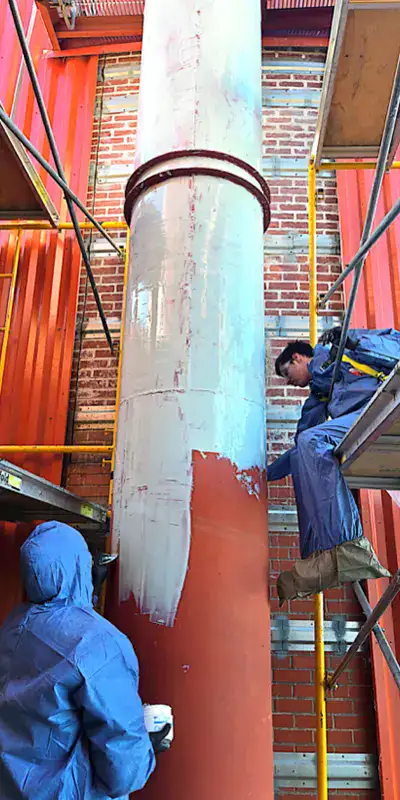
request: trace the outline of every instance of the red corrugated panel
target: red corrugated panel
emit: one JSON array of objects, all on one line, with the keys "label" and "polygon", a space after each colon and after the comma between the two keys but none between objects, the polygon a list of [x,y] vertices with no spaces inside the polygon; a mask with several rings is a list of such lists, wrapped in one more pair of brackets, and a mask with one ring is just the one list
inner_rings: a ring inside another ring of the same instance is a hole
[{"label": "red corrugated panel", "polygon": [[[23,241],[3,387],[0,405],[0,442],[12,444],[33,443],[63,444],[65,440],[70,377],[76,317],[80,255],[73,233],[24,232]],[[46,59],[42,51],[52,49],[41,18],[37,13],[30,45],[68,181],[76,193],[85,201],[87,189],[97,74],[97,57],[74,58],[69,61]],[[0,2],[0,98],[8,112],[11,108],[21,59],[21,54],[7,2]],[[7,525],[0,528],[1,566],[0,585],[8,577],[7,592],[0,595],[0,614],[12,605],[19,594],[17,560],[19,542],[25,534],[24,528]],[[25,72],[18,100],[15,121],[49,160],[49,148],[30,84]],[[17,460],[26,468],[55,482],[59,481],[61,473],[61,457],[41,456]],[[13,255],[15,234],[0,233],[0,271],[9,272]],[[58,209],[61,205],[61,191],[39,168],[42,179]],[[34,4],[31,0],[20,0],[18,5],[27,31]],[[3,321],[9,282],[4,280],[0,282],[0,312]],[[61,209],[61,218],[67,219],[64,200]]]},{"label": "red corrugated panel", "polygon": [[[395,223],[373,248],[366,262],[351,325],[355,327],[394,327],[400,330],[400,219]],[[400,713],[400,696],[376,642],[372,638],[372,653],[374,672],[382,793],[383,800],[400,800],[400,740],[397,730]],[[400,509],[392,501],[387,492],[363,490],[360,495],[363,523],[365,532],[392,573],[400,568]],[[337,174],[343,262],[347,263],[358,250],[364,217],[373,179],[373,171],[343,171]],[[400,170],[393,170],[391,174],[385,177],[383,190],[374,224],[374,228],[400,195]],[[389,640],[400,661],[400,602],[398,598],[384,616],[382,624]],[[370,582],[369,591],[370,603],[374,606],[386,587],[387,581]],[[346,286],[347,295],[352,282],[348,280]]]},{"label": "red corrugated panel", "polygon": [[[25,232],[23,236],[23,243],[14,309],[0,409],[0,443],[64,443],[74,333],[80,257],[73,233],[54,234]],[[76,58],[66,61],[47,59],[41,54],[51,46],[38,13],[30,44],[67,178],[75,192],[84,200],[87,190],[97,71],[97,57]],[[21,58],[20,50],[7,4],[3,2],[0,7],[0,52],[2,56],[2,67],[0,71],[0,97],[10,111]],[[29,81],[25,74],[19,97],[15,120],[46,158],[50,159],[49,147]],[[25,460],[25,466],[56,481],[60,474],[60,458]],[[1,271],[8,271],[12,259],[15,236],[2,233],[0,240]],[[57,208],[61,203],[61,190],[39,169],[42,178]],[[19,3],[26,28],[30,19],[32,0]],[[2,281],[1,310],[4,310],[8,286]],[[61,209],[62,218],[67,219],[64,200]]]}]

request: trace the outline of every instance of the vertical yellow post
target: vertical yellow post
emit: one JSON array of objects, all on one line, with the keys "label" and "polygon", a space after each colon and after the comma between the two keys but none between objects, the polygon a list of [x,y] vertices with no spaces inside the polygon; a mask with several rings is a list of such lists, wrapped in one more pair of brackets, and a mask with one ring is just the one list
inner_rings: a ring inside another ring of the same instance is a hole
[{"label": "vertical yellow post", "polygon": [[117,379],[115,411],[113,433],[113,447],[111,461],[111,476],[108,502],[111,511],[113,491],[113,474],[115,463],[115,456],[116,440],[118,419],[120,395],[121,383],[121,378],[122,356],[125,321],[127,287],[129,260],[130,238],[130,230],[128,226],[126,238],[124,271],[123,300],[121,317],[120,338]]},{"label": "vertical yellow post", "polygon": [[309,202],[308,215],[309,247],[309,316],[310,338],[311,345],[314,347],[317,342],[317,282],[316,259],[316,170],[314,160],[309,161],[308,176],[308,204]]},{"label": "vertical yellow post", "polygon": [[[323,593],[314,596],[315,646],[315,670],[316,704],[317,761],[318,793],[318,800],[328,800],[327,749],[326,707],[325,688],[324,622],[324,614]],[[309,164],[308,176],[309,228],[309,269],[310,342],[313,347],[317,342],[317,281],[316,258],[316,171],[315,164],[312,159]]]},{"label": "vertical yellow post", "polygon": [[13,308],[16,284],[18,269],[21,246],[22,230],[18,229],[15,245],[15,248],[13,262],[6,314],[3,339],[0,356],[0,394],[1,392],[3,383],[6,357],[11,325],[12,312]]},{"label": "vertical yellow post", "polygon": [[315,647],[315,676],[316,698],[316,722],[317,744],[317,760],[318,800],[328,800],[327,746],[326,704],[325,691],[325,666],[324,643],[324,607],[323,592],[314,596]]},{"label": "vertical yellow post", "polygon": [[[115,464],[115,454],[118,417],[120,395],[121,377],[122,355],[125,319],[129,258],[130,236],[130,230],[128,226],[127,232],[125,250],[123,297],[122,311],[121,316],[120,341],[118,359],[117,384],[116,391],[115,414],[114,418],[113,435],[111,462],[111,475],[109,489],[108,501],[109,515],[111,515],[111,510],[113,495],[113,475]],[[102,588],[98,604],[98,610],[104,615],[106,595],[106,588],[107,582],[105,581]],[[109,535],[106,544],[106,551],[111,552],[111,535]]]}]

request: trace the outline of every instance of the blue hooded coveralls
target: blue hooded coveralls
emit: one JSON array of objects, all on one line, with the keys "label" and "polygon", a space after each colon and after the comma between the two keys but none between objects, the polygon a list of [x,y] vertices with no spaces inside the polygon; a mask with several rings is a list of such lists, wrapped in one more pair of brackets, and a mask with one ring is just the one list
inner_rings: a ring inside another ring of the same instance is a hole
[{"label": "blue hooded coveralls", "polygon": [[[363,536],[362,527],[356,503],[341,473],[338,460],[333,452],[381,384],[377,378],[363,374],[353,374],[351,364],[342,362],[340,375],[334,387],[331,401],[327,407],[326,399],[329,393],[334,365],[326,367],[330,352],[329,347],[318,344],[314,349],[314,355],[308,365],[311,392],[303,406],[295,437],[295,446],[278,458],[268,466],[267,477],[269,481],[280,480],[291,473],[295,492],[300,535],[300,552],[303,559],[315,552],[330,549],[338,545]],[[331,416],[331,420],[325,421],[327,415]]]},{"label": "blue hooded coveralls", "polygon": [[95,612],[92,606],[92,559],[84,539],[75,529],[57,522],[48,522],[38,526],[21,548],[22,575],[29,602],[12,610],[0,631],[0,800],[106,800],[110,798],[127,798],[128,794],[143,787],[155,766],[155,756],[144,722],[143,708],[138,693],[138,661],[129,640],[112,625]]}]

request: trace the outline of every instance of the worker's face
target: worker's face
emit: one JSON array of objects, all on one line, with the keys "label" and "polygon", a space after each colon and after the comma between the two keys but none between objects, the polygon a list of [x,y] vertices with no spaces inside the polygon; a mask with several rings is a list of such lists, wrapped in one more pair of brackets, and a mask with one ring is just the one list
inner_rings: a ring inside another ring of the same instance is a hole
[{"label": "worker's face", "polygon": [[308,364],[311,359],[307,356],[296,353],[294,353],[290,361],[280,367],[280,374],[287,382],[290,385],[303,388],[309,385],[311,378],[308,368]]}]

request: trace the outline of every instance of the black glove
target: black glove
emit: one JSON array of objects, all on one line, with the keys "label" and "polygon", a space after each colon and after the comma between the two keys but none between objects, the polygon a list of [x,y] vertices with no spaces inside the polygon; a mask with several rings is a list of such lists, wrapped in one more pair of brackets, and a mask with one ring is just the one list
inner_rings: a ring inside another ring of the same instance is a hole
[{"label": "black glove", "polygon": [[170,745],[170,741],[166,739],[172,727],[170,723],[166,723],[160,731],[154,732],[150,732],[149,735],[153,748],[155,754],[163,752],[169,749]]},{"label": "black glove", "polygon": [[[336,326],[322,333],[319,339],[319,343],[326,346],[330,344],[337,347],[340,341],[342,330],[341,326]],[[358,344],[358,340],[354,340],[348,335],[345,345],[346,349],[355,350]]]},{"label": "black glove", "polygon": [[118,559],[118,554],[110,554],[99,552],[97,552],[93,559],[92,574],[92,578],[94,590],[94,594],[96,598],[99,598],[102,586],[108,575],[110,565]]}]

